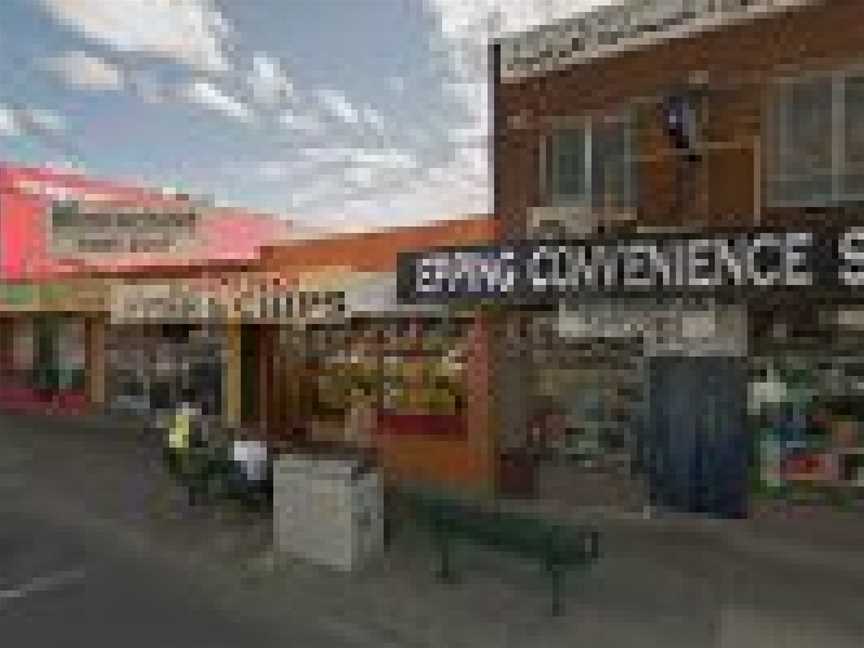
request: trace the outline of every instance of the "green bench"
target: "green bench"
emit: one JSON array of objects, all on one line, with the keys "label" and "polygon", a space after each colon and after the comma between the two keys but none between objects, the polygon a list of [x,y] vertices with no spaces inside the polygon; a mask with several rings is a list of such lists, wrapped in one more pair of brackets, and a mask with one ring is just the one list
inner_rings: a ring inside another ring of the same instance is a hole
[{"label": "green bench", "polygon": [[[528,516],[509,513],[495,507],[444,494],[415,491],[402,491],[394,495],[398,505],[415,520],[431,532],[440,556],[439,579],[452,582],[452,555],[455,541],[467,542],[541,561],[550,578],[552,590],[552,611],[555,616],[561,614],[565,572],[573,568],[586,568],[599,558],[599,533],[595,528],[566,526]],[[387,542],[391,542],[393,531],[392,527],[387,530]]]}]

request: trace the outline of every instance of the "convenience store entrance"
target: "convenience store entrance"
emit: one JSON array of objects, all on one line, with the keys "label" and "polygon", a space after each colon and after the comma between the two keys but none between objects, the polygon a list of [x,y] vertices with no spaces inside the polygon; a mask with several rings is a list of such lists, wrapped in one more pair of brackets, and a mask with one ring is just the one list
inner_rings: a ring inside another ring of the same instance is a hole
[{"label": "convenience store entrance", "polygon": [[746,409],[747,364],[743,359],[726,357],[657,356],[649,359],[648,366],[650,378],[648,420],[645,432],[650,455],[648,476],[652,497],[656,503],[683,511],[712,514],[727,517],[738,517],[746,515],[749,460]]}]

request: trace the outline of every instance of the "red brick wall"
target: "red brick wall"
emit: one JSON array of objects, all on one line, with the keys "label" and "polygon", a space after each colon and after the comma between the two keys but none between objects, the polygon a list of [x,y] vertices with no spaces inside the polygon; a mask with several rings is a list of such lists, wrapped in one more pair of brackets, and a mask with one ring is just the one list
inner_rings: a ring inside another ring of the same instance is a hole
[{"label": "red brick wall", "polygon": [[[718,141],[747,140],[764,134],[762,108],[771,79],[785,69],[815,69],[839,66],[864,58],[861,26],[864,22],[864,4],[858,0],[829,0],[821,5],[661,44],[517,82],[496,85],[496,214],[500,217],[503,237],[523,237],[527,208],[542,204],[539,188],[539,158],[541,138],[550,131],[549,118],[607,111],[637,97],[661,97],[676,86],[687,82],[692,71],[708,72],[709,86],[707,139]],[[659,111],[646,106],[637,133],[640,152],[662,158],[640,165],[640,220],[649,225],[680,225],[695,219],[709,225],[729,225],[749,220],[754,210],[754,155],[752,150],[712,151],[699,174],[698,191],[704,199],[698,209],[692,206],[685,212],[672,214],[674,168],[670,157],[664,157],[665,140],[660,129]],[[522,114],[523,125],[512,126],[508,118]],[[785,215],[768,212],[766,218],[784,221]]]}]

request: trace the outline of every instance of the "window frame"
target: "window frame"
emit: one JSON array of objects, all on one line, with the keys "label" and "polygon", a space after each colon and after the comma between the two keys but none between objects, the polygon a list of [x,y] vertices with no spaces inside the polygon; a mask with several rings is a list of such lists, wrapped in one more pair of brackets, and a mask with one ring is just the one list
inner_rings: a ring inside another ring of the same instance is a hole
[{"label": "window frame", "polygon": [[[855,64],[836,68],[784,75],[775,79],[770,83],[763,111],[768,123],[766,130],[769,148],[765,157],[765,201],[767,206],[773,208],[795,208],[830,207],[864,201],[864,192],[852,192],[845,189],[848,163],[846,152],[847,116],[846,93],[849,80],[857,78],[864,81],[864,64]],[[783,126],[788,122],[790,103],[786,100],[788,89],[800,84],[816,83],[830,79],[831,91],[830,137],[831,142],[830,161],[831,185],[830,194],[826,200],[820,197],[804,199],[778,197],[778,183],[797,177],[783,172],[781,159],[788,147],[789,129]]]},{"label": "window frame", "polygon": [[[629,204],[620,206],[621,209],[636,209],[638,200],[636,196],[636,167],[639,157],[635,154],[636,140],[634,133],[636,122],[636,106],[629,104],[618,109],[602,113],[592,113],[576,116],[558,118],[551,122],[548,131],[541,136],[540,144],[539,173],[539,183],[543,204],[549,207],[568,207],[585,209],[592,211],[603,210],[606,206],[597,206],[594,183],[595,149],[594,145],[595,133],[604,122],[613,122],[624,130],[625,153],[624,160],[627,166],[627,176],[625,183]],[[557,160],[555,142],[556,136],[569,131],[580,131],[583,135],[583,195],[577,198],[575,194],[556,194],[557,176]]]}]

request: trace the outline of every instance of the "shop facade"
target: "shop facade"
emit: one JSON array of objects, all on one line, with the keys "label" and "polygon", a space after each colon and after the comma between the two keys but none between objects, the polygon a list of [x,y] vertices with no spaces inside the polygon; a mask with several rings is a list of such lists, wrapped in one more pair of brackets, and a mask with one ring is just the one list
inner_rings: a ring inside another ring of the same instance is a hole
[{"label": "shop facade", "polygon": [[201,278],[165,276],[161,280],[152,278],[117,280],[112,288],[110,318],[105,337],[106,406],[110,411],[145,414],[158,416],[171,411],[185,399],[194,399],[208,415],[221,416],[223,401],[223,380],[227,344],[225,324],[209,312],[208,293]]},{"label": "shop facade", "polygon": [[3,376],[2,403],[14,409],[57,410],[72,412],[84,411],[94,396],[94,387],[88,370],[98,354],[94,337],[101,324],[105,304],[103,287],[92,281],[71,280],[46,282],[20,282],[4,285],[4,300],[0,317],[0,360]]},{"label": "shop facade", "polygon": [[538,495],[564,506],[639,509],[647,505],[726,516],[754,514],[769,501],[855,502],[860,438],[854,403],[855,358],[861,198],[856,192],[861,144],[857,125],[860,45],[852,27],[864,17],[856,2],[766,2],[625,3],[493,43],[495,214],[502,232],[497,246],[405,255],[401,281],[404,303],[473,304],[493,312],[507,345],[493,357],[499,492]]},{"label": "shop facade", "polygon": [[[364,449],[375,453],[387,478],[485,492],[493,490],[494,474],[488,413],[488,345],[490,334],[484,317],[471,308],[458,312],[436,306],[407,306],[397,301],[397,252],[427,246],[481,243],[494,240],[495,224],[491,218],[475,217],[427,226],[301,242],[262,249],[262,267],[294,282],[300,292],[324,295],[323,319],[305,318],[301,326],[279,326],[260,338],[265,344],[261,394],[266,394],[261,413],[275,433],[290,430],[311,442]],[[327,306],[328,296],[337,307]]]},{"label": "shop facade", "polygon": [[[233,305],[220,283],[223,277],[243,275],[247,263],[256,258],[258,244],[286,236],[290,224],[278,218],[223,208],[174,192],[121,185],[54,170],[0,164],[0,320],[4,381],[13,400],[68,402],[81,409],[139,412],[170,409],[185,392],[194,392],[209,412],[239,419],[240,372],[228,358],[239,358],[240,318],[224,315]],[[207,300],[214,300],[219,312],[211,316]]]}]

